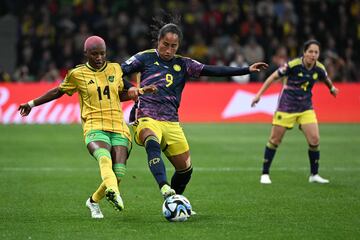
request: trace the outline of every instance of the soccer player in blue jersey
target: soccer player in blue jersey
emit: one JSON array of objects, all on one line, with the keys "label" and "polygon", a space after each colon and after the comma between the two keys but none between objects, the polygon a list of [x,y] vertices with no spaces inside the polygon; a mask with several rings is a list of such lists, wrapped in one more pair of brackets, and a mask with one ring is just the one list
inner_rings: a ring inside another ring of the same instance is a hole
[{"label": "soccer player in blue jersey", "polygon": [[319,147],[319,130],[316,115],[313,109],[312,100],[312,89],[314,84],[318,81],[323,81],[327,86],[334,97],[338,94],[338,89],[334,86],[332,82],[328,77],[325,67],[318,60],[320,52],[320,43],[315,40],[310,40],[304,43],[303,52],[303,56],[289,61],[268,77],[252,101],[251,106],[253,107],[259,102],[260,98],[273,82],[279,79],[284,79],[283,89],[279,97],[278,106],[273,118],[270,138],[265,148],[263,168],[260,180],[261,184],[271,184],[271,180],[269,176],[269,170],[277,148],[280,144],[287,129],[291,129],[296,122],[304,134],[309,146],[308,153],[310,164],[310,170],[311,174],[309,178],[309,182],[314,183],[329,183],[329,180],[323,178],[318,174],[320,154]]},{"label": "soccer player in blue jersey", "polygon": [[[197,78],[200,76],[225,76],[244,75],[253,72],[257,72],[267,67],[267,64],[261,62],[252,64],[250,67],[242,68],[222,66],[215,66],[205,65],[192,59],[185,57],[176,54],[183,36],[182,32],[177,24],[173,23],[164,24],[162,21],[157,21],[154,30],[155,40],[157,44],[157,48],[144,51],[136,54],[121,65],[124,75],[128,75],[134,73],[140,73],[140,85],[145,86],[150,84],[154,84],[158,90],[157,94],[149,95],[150,94],[140,95],[138,101],[135,105],[129,120],[134,123],[135,134],[134,136],[136,143],[144,147],[147,153],[148,165],[160,189],[161,194],[165,198],[175,194],[182,194],[190,180],[193,169],[190,157],[189,146],[181,126],[179,123],[178,110],[184,85],[189,78]],[[161,156],[162,151],[176,169],[171,179],[171,184],[168,183],[164,163]]]}]

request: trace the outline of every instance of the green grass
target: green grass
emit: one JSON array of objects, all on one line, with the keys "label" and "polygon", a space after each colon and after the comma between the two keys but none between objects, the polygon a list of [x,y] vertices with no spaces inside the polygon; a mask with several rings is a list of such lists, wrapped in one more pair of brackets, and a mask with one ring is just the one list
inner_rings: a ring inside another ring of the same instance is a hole
[{"label": "green grass", "polygon": [[[337,239],[360,239],[360,125],[354,124],[343,125],[327,124],[320,125],[321,137],[321,149],[320,174],[332,181],[327,185],[311,184],[307,183],[309,170],[306,142],[301,132],[295,129],[287,133],[278,151],[272,166],[272,185],[264,186],[259,183],[259,177],[264,147],[270,131],[270,124],[187,124],[184,128],[190,144],[194,169],[192,180],[185,193],[198,215],[183,223],[169,223],[161,215],[162,200],[154,180],[147,168],[145,150],[135,145],[128,163],[128,172],[122,185],[122,193],[126,210],[120,213],[114,211],[106,201],[100,203],[105,216],[104,220],[92,220],[84,204],[89,195],[95,190],[100,182],[100,177],[96,161],[91,158],[83,144],[82,131],[80,125],[31,125],[0,125],[0,239],[176,239]],[[172,167],[167,162],[169,179],[172,173]]]}]

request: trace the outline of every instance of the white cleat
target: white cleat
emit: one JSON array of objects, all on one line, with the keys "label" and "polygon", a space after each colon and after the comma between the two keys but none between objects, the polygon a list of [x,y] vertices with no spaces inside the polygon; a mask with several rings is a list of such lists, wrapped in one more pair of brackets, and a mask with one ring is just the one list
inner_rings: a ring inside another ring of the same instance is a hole
[{"label": "white cleat", "polygon": [[329,183],[329,180],[323,178],[319,175],[318,174],[314,175],[311,175],[309,178],[309,182],[312,183],[319,183],[323,184],[325,183]]},{"label": "white cleat", "polygon": [[100,219],[104,218],[104,217],[101,211],[100,207],[98,203],[92,203],[90,202],[90,198],[88,198],[86,202],[86,206],[90,209],[91,213],[91,217],[96,219]]},{"label": "white cleat", "polygon": [[269,175],[270,174],[262,174],[260,179],[260,183],[263,184],[271,184],[272,183],[270,178]]}]

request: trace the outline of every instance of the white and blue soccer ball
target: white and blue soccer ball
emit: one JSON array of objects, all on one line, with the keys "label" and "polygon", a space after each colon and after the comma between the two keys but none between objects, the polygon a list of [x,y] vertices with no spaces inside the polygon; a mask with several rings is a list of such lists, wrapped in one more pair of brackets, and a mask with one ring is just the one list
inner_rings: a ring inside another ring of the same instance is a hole
[{"label": "white and blue soccer ball", "polygon": [[162,211],[164,216],[168,221],[173,222],[181,222],[185,221],[190,217],[192,208],[190,202],[187,198],[182,195],[175,195],[168,197],[164,202],[162,207]]}]

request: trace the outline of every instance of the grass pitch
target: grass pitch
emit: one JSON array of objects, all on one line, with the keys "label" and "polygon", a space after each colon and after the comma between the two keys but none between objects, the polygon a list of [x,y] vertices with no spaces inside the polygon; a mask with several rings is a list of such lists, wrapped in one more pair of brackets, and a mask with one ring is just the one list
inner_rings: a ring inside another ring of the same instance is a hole
[{"label": "grass pitch", "polygon": [[[308,184],[309,165],[307,155],[307,145],[301,132],[296,129],[287,132],[282,145],[278,149],[271,171],[273,184],[266,186],[260,184],[259,179],[264,149],[270,130],[270,124],[188,124],[184,127],[191,149],[194,172],[191,182],[184,195],[190,200],[194,209],[199,214],[182,223],[169,223],[161,215],[162,198],[147,166],[145,152],[141,147],[134,146],[128,165],[128,171],[121,188],[126,210],[118,214],[104,199],[100,204],[105,217],[101,220],[92,220],[84,202],[100,183],[100,176],[96,161],[89,155],[83,143],[81,126],[77,125],[0,125],[0,239],[177,239],[360,239],[360,125],[356,124],[343,125],[327,124],[320,124],[321,140],[320,174],[331,181],[329,185]],[[169,180],[173,170],[167,161]]]}]

